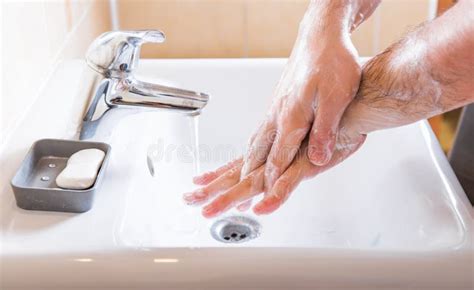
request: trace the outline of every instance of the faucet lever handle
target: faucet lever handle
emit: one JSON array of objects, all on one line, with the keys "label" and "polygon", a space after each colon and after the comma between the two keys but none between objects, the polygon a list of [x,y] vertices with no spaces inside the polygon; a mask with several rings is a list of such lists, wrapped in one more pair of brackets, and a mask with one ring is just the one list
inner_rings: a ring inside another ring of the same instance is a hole
[{"label": "faucet lever handle", "polygon": [[136,30],[134,31],[112,31],[104,33],[96,39],[90,45],[86,54],[86,60],[89,66],[106,77],[112,77],[121,78],[125,77],[133,71],[137,67],[140,54],[140,48],[143,43],[151,42],[152,43],[161,43],[165,41],[165,35],[160,30]]},{"label": "faucet lever handle", "polygon": [[135,37],[139,40],[141,40],[141,43],[148,43],[146,42],[153,43],[161,43],[165,41],[165,37],[164,33],[158,30],[138,30],[134,31],[127,31],[128,33],[135,34]]}]

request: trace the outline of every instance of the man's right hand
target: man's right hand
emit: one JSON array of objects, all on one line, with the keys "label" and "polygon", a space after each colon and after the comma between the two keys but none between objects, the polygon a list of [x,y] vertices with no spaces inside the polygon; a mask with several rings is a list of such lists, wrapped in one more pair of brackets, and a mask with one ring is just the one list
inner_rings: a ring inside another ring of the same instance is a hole
[{"label": "man's right hand", "polygon": [[265,119],[251,139],[248,150],[244,158],[242,170],[242,178],[264,163],[264,186],[266,190],[271,190],[277,180],[287,169],[297,154],[304,139],[308,137],[306,154],[313,164],[321,166],[326,164],[331,160],[336,142],[340,120],[346,108],[357,92],[360,80],[360,67],[357,61],[358,55],[350,39],[350,31],[363,21],[375,8],[379,1],[354,0],[340,1],[323,1],[312,1],[300,25],[299,33],[286,67],[274,93],[273,103]]}]

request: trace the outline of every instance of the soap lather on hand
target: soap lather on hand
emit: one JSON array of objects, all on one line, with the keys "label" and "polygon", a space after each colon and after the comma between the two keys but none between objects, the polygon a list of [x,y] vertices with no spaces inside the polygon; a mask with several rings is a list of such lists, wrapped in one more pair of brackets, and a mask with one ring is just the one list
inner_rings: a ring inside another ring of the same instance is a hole
[{"label": "soap lather on hand", "polygon": [[56,183],[58,187],[70,189],[86,189],[90,187],[94,184],[99,169],[105,156],[104,152],[98,149],[84,149],[73,154],[69,159],[65,168],[56,178]]}]

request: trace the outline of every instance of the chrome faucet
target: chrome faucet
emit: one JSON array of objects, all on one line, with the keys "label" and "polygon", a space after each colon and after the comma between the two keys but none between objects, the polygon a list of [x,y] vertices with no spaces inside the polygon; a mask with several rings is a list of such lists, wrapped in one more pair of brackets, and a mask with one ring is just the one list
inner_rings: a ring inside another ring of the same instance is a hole
[{"label": "chrome faucet", "polygon": [[[125,114],[135,113],[144,109],[153,109],[157,108],[178,110],[190,114],[198,114],[206,105],[209,99],[209,95],[203,93],[185,90],[141,81],[136,79],[133,74],[138,65],[141,44],[149,42],[162,43],[165,39],[164,33],[157,30],[140,30],[136,31],[115,31],[107,32],[98,37],[90,46],[86,55],[87,64],[94,70],[102,75],[103,79],[97,88],[94,96],[84,117],[80,135],[80,140],[94,138],[99,123],[107,116],[114,112],[116,117]],[[105,107],[99,110],[99,106]]]}]

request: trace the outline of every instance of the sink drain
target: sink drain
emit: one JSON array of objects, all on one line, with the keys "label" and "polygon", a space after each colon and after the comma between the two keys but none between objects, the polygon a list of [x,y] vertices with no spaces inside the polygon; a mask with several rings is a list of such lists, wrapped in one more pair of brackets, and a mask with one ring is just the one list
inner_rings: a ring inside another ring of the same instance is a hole
[{"label": "sink drain", "polygon": [[242,216],[231,216],[218,220],[212,225],[210,230],[213,238],[221,242],[228,243],[239,243],[247,241],[255,238],[259,236],[260,232],[260,224],[256,221],[248,217]]}]

